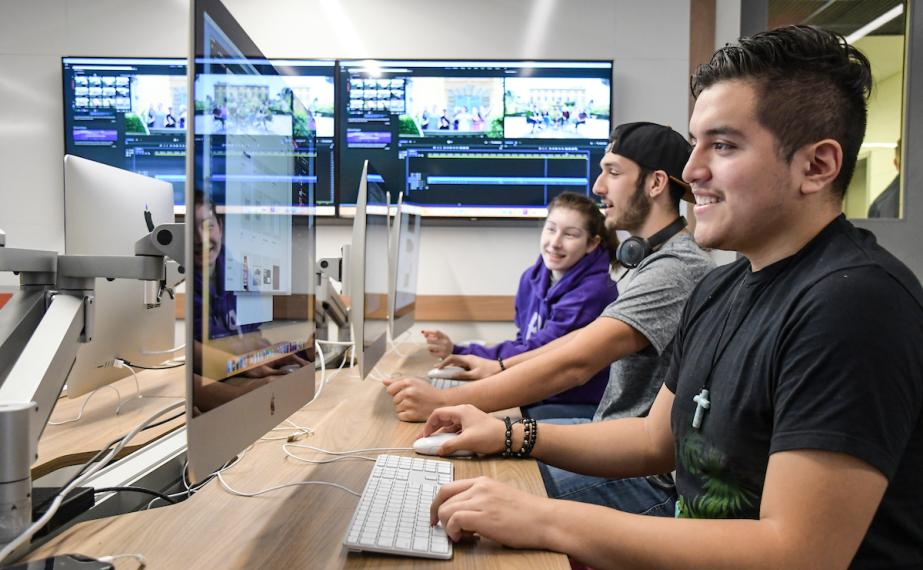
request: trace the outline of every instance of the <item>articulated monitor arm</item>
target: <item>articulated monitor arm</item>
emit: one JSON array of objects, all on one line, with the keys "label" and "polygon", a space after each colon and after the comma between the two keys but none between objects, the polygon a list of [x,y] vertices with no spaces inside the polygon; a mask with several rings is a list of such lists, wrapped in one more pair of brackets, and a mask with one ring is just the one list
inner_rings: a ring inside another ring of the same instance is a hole
[{"label": "articulated monitor arm", "polygon": [[163,283],[166,278],[166,258],[181,262],[184,258],[184,233],[182,224],[162,224],[136,242],[133,256],[60,255],[54,252],[7,248],[0,244],[0,271],[11,271],[20,275],[21,288],[0,312],[0,459],[0,546],[9,542],[31,524],[31,465],[37,458],[38,442],[75,361],[79,344],[92,341],[96,278],[133,279]]}]

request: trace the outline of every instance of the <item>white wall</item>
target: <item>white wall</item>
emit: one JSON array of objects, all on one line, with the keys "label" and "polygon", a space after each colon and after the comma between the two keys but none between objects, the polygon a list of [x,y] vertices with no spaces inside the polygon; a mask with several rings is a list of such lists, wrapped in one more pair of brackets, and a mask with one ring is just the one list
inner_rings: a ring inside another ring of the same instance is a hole
[{"label": "white wall", "polygon": [[[641,120],[659,121],[686,133],[689,26],[689,0],[467,0],[461,3],[444,0],[226,0],[226,5],[268,57],[493,58],[614,59],[614,116],[616,123]],[[188,42],[188,0],[0,0],[0,213],[0,228],[6,230],[8,246],[63,250],[63,111],[60,57],[65,56],[185,56]],[[424,229],[420,294],[513,294],[521,272],[536,256],[538,233],[534,226],[486,227],[472,223],[468,226],[431,226]],[[332,255],[348,237],[348,228],[322,226],[319,238],[320,255]],[[11,275],[0,275],[0,285],[16,283]]]}]

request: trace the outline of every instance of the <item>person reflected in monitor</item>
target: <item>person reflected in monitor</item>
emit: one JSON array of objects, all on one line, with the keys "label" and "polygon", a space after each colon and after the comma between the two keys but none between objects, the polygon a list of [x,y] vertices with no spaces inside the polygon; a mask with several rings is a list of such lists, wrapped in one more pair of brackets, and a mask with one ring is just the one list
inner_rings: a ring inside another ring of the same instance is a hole
[{"label": "person reflected in monitor", "polygon": [[895,155],[893,161],[895,167],[898,173],[892,181],[875,199],[869,207],[868,218],[899,218],[900,190],[901,145],[901,139],[898,139],[895,150]]},{"label": "person reflected in monitor", "polygon": [[[194,261],[197,274],[202,275],[204,258],[208,259],[208,295],[206,304],[202,279],[194,279],[194,347],[196,368],[194,372],[194,402],[197,409],[204,412],[261,386],[286,373],[291,365],[308,366],[313,360],[313,348],[260,364],[253,354],[264,354],[268,358],[275,349],[262,334],[258,323],[240,323],[237,311],[237,293],[225,289],[226,254],[223,244],[224,219],[217,212],[213,202],[204,200],[197,192],[195,199]],[[206,345],[213,347],[215,352],[207,358],[220,359],[222,364],[217,367],[225,372],[219,377],[207,372],[215,367],[204,361]]]}]

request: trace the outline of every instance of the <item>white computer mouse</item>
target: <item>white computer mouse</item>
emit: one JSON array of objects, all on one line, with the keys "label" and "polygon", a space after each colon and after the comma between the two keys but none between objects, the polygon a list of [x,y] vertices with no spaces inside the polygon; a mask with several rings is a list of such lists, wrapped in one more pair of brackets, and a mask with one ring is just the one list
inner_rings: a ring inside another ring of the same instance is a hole
[{"label": "white computer mouse", "polygon": [[[413,444],[413,448],[416,453],[424,455],[438,455],[438,452],[444,442],[458,437],[459,433],[437,433],[429,436],[417,439]],[[458,450],[449,455],[455,457],[471,456],[475,454],[467,450]]]},{"label": "white computer mouse", "polygon": [[466,369],[456,366],[447,366],[444,368],[433,368],[427,372],[427,377],[431,379],[434,378],[439,378],[454,379],[460,372],[464,372]]}]

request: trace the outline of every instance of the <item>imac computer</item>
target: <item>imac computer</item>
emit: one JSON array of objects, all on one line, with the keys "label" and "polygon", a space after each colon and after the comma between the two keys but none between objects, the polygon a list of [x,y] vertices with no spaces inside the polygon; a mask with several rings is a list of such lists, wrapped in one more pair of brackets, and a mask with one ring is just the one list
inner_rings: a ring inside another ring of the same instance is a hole
[{"label": "imac computer", "polygon": [[[173,191],[170,183],[70,155],[64,157],[65,254],[132,256],[135,241],[150,232],[146,219],[146,211],[154,225],[174,222]],[[128,369],[111,367],[114,358],[118,358],[149,367],[163,360],[165,352],[174,346],[175,306],[173,298],[155,283],[128,279],[96,279],[94,332],[92,342],[81,345],[67,383],[67,396],[74,398],[128,375]]]},{"label": "imac computer", "polygon": [[[193,39],[189,67],[192,98],[187,107],[196,111],[187,128],[187,199],[186,234],[190,273],[187,283],[187,313],[188,459],[192,479],[199,482],[311,400],[315,390],[314,349],[314,284],[315,230],[313,185],[302,185],[312,168],[311,156],[297,150],[294,111],[296,96],[285,80],[286,68],[266,64],[266,58],[219,0],[195,0],[191,3]],[[228,111],[216,117],[208,103],[221,100]],[[292,205],[293,195],[307,189],[304,204]]]},{"label": "imac computer", "polygon": [[421,238],[421,217],[416,206],[403,201],[399,196],[391,237],[389,304],[389,320],[391,339],[395,340],[414,324]]},{"label": "imac computer", "polygon": [[[175,213],[185,214],[186,125],[192,114],[188,112],[187,59],[108,57],[64,57],[63,62],[65,152],[169,182],[173,185]],[[263,62],[251,61],[252,66],[271,65],[285,68],[286,81],[296,97],[294,143],[302,154],[314,154],[316,170],[306,174],[315,184],[319,215],[334,215],[334,92],[335,64],[333,60],[288,59]],[[240,87],[230,84],[223,90],[218,90],[215,98],[203,101],[217,121],[225,120],[229,111],[227,92]]]},{"label": "imac computer", "polygon": [[366,161],[363,165],[359,183],[350,254],[349,290],[351,297],[350,319],[353,329],[353,338],[360,377],[365,379],[386,350],[389,307],[389,272],[388,197],[383,185],[383,180]]}]

